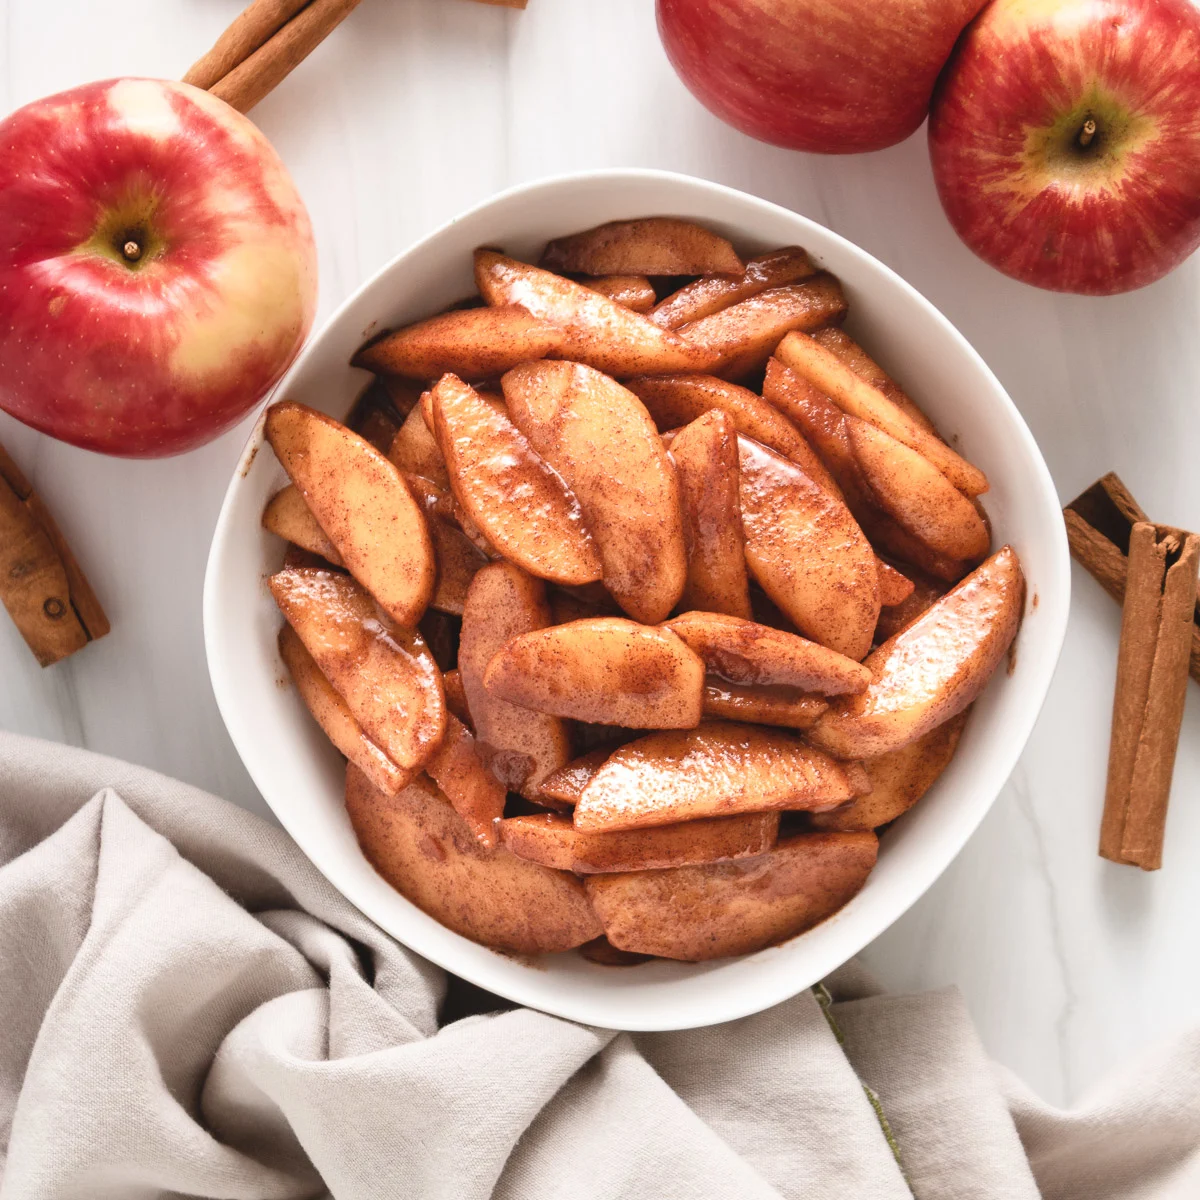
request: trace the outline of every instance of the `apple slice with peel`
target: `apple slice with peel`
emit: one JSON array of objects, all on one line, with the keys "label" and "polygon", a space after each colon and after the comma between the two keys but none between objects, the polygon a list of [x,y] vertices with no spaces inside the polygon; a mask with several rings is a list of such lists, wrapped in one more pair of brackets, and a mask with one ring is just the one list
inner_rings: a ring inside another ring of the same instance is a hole
[{"label": "apple slice with peel", "polygon": [[446,714],[440,672],[419,632],[397,626],[381,611],[368,593],[352,578],[339,572],[314,568],[287,568],[270,577],[270,588],[278,606],[322,672],[345,701],[349,711],[365,733],[399,767],[413,771],[425,763],[443,737]]},{"label": "apple slice with peel", "polygon": [[449,372],[471,382],[496,377],[520,362],[540,358],[557,350],[563,338],[556,326],[531,314],[518,304],[451,310],[395,331],[365,345],[355,356],[352,364],[382,374],[400,375],[429,382]]},{"label": "apple slice with peel", "polygon": [[656,292],[646,275],[614,275],[585,277],[579,280],[583,286],[633,311],[644,314],[654,307],[656,300]]},{"label": "apple slice with peel", "polygon": [[702,659],[707,670],[732,683],[744,685],[783,685],[828,695],[862,692],[871,682],[870,672],[858,662],[814,642],[752,621],[710,612],[692,611],[673,618],[664,624]]},{"label": "apple slice with peel", "polygon": [[580,830],[607,831],[663,825],[693,819],[786,809],[812,809],[841,804],[866,790],[866,778],[857,764],[840,763],[785,732],[725,722],[711,722],[694,729],[653,733],[617,748],[584,789],[573,818]]},{"label": "apple slice with peel", "polygon": [[750,857],[767,852],[777,840],[779,813],[751,814],[611,833],[590,833],[575,829],[569,816],[548,813],[508,818],[500,823],[501,843],[514,854],[547,867],[583,874],[661,869]]},{"label": "apple slice with peel", "polygon": [[674,469],[646,408],[634,394],[596,369],[573,362],[542,361],[524,364],[505,374],[501,382],[513,421],[538,453],[564,478],[578,498],[599,550],[604,585],[631,618],[652,625],[666,617],[682,595],[686,574],[686,556],[679,492]]},{"label": "apple slice with peel", "polygon": [[711,674],[706,678],[701,715],[706,721],[724,720],[776,726],[794,729],[809,729],[829,707],[823,696],[807,693],[793,686],[781,685],[741,685],[732,683]]},{"label": "apple slice with peel", "polygon": [[990,538],[988,530],[971,500],[966,497],[925,457],[883,431],[855,417],[846,416],[846,429],[859,466],[875,500],[901,527],[942,556],[969,561],[981,559],[988,551]]},{"label": "apple slice with peel", "polygon": [[835,810],[809,816],[813,827],[822,830],[864,831],[877,829],[900,816],[919,801],[950,763],[956,749],[970,710],[966,710],[907,745],[862,764],[872,784],[872,790]]},{"label": "apple slice with peel", "polygon": [[295,484],[289,484],[273,496],[264,510],[262,521],[264,528],[291,543],[324,559],[334,566],[342,566],[342,560],[335,547],[321,528]]},{"label": "apple slice with peel", "polygon": [[793,461],[821,485],[840,495],[836,484],[814,451],[792,423],[768,402],[747,388],[711,375],[638,376],[624,384],[640,398],[661,432],[671,431],[695,421],[714,409],[724,412],[736,431],[765,445]]},{"label": "apple slice with peel", "polygon": [[835,355],[855,373],[890,399],[918,424],[937,436],[937,431],[932,421],[883,369],[866,352],[863,348],[841,328],[830,326],[811,333],[812,338]]},{"label": "apple slice with peel", "polygon": [[446,705],[448,712],[456,717],[473,732],[474,724],[471,718],[462,682],[461,672],[456,667],[443,673],[443,685]]},{"label": "apple slice with peel", "polygon": [[425,423],[420,405],[416,405],[408,414],[393,440],[388,453],[389,458],[405,475],[414,474],[425,478],[443,490],[449,488],[450,482],[445,459],[431,431]]},{"label": "apple slice with peel", "polygon": [[323,674],[291,626],[286,624],[280,630],[278,644],[281,657],[289,672],[303,702],[333,745],[368,777],[374,787],[390,795],[398,794],[411,780],[413,772],[399,767],[363,731],[341,696]]},{"label": "apple slice with peel", "polygon": [[664,328],[675,329],[689,322],[698,320],[740,301],[767,290],[788,285],[815,274],[817,269],[806,252],[798,247],[785,247],[749,260],[741,275],[708,275],[686,285],[666,298],[651,310],[650,319]]},{"label": "apple slice with peel", "polygon": [[881,607],[893,607],[902,603],[910,597],[915,589],[914,581],[890,564],[880,559],[878,563]]},{"label": "apple slice with peel", "polygon": [[740,492],[747,565],[760,586],[805,636],[848,657],[860,660],[869,650],[880,607],[878,570],[873,550],[845,504],[819,486],[792,463],[748,438],[739,437]]},{"label": "apple slice with peel", "polygon": [[786,333],[796,330],[811,330],[842,318],[846,310],[846,301],[839,282],[833,276],[822,273],[804,282],[767,290],[713,314],[681,326],[677,332],[688,341],[702,348],[715,358],[714,373],[736,379],[762,366]]},{"label": "apple slice with peel", "polygon": [[346,810],[364,856],[387,882],[424,912],[448,928],[476,942],[516,954],[536,954],[566,951],[598,936],[602,931],[580,881],[569,873],[551,870],[513,855],[502,847],[485,848],[429,777],[420,775],[395,798],[375,790],[363,773],[350,764],[346,780]]},{"label": "apple slice with peel", "polygon": [[1024,581],[1017,555],[1010,546],[1005,546],[908,626],[871,653],[864,663],[874,677],[866,692],[837,699],[808,734],[813,744],[846,759],[871,758],[894,751],[916,740],[965,709],[985,687],[1015,637],[1023,609]]},{"label": "apple slice with peel", "polygon": [[367,441],[321,413],[294,402],[283,401],[268,408],[264,435],[349,571],[400,626],[415,626],[426,608],[435,586],[435,563],[431,540],[423,513],[396,467]]},{"label": "apple slice with peel", "polygon": [[475,251],[475,282],[489,306],[518,304],[559,329],[561,338],[556,354],[564,359],[584,363],[617,376],[707,370],[715,360],[712,353],[583,285],[541,269],[486,249]]},{"label": "apple slice with peel", "polygon": [[484,674],[484,687],[489,696],[535,711],[592,723],[651,729],[686,729],[699,725],[704,673],[702,661],[671,630],[640,625],[624,618],[597,617],[530,632],[511,640],[494,655]]},{"label": "apple slice with peel", "polygon": [[693,222],[671,217],[654,217],[609,222],[588,230],[550,241],[545,248],[539,265],[550,271],[591,275],[699,275],[711,273],[742,273],[745,266],[728,240]]},{"label": "apple slice with peel", "polygon": [[698,961],[751,953],[786,940],[820,923],[841,908],[860,891],[876,861],[878,842],[873,833],[806,833],[781,839],[768,853],[748,860],[683,867],[670,871],[655,870],[589,876],[585,882],[587,893],[612,945],[622,950],[684,961]]},{"label": "apple slice with peel", "polygon": [[548,776],[543,782],[541,790],[541,801],[552,800],[565,807],[574,807],[578,802],[584,789],[617,746],[611,743],[602,745],[571,761]]},{"label": "apple slice with peel", "polygon": [[565,724],[561,718],[514,706],[487,692],[483,676],[493,656],[515,637],[549,626],[552,620],[543,583],[509,562],[496,562],[478,571],[469,588],[464,608],[457,660],[464,694],[473,721],[479,752],[494,774],[510,789],[536,801],[542,780],[569,761],[571,752]]},{"label": "apple slice with peel", "polygon": [[483,845],[494,848],[498,843],[498,823],[503,816],[506,798],[505,788],[485,766],[476,750],[473,733],[456,717],[448,712],[445,735],[425,765],[425,771],[434,781]]},{"label": "apple slice with peel", "polygon": [[960,490],[971,497],[988,491],[987,477],[909,415],[882,392],[865,381],[836,355],[804,333],[797,331],[787,335],[775,350],[775,355],[785,365],[812,384],[844,411],[881,429],[927,458]]},{"label": "apple slice with peel", "polygon": [[738,484],[738,453],[732,423],[721,410],[710,410],[679,431],[669,445],[681,496],[688,570],[681,602],[684,606],[748,617],[751,613]]},{"label": "apple slice with peel", "polygon": [[453,375],[443,376],[431,390],[436,437],[446,461],[454,496],[490,542],[503,556],[534,575],[563,583],[585,583],[601,578],[601,559],[578,500],[559,474],[536,453],[499,404],[492,403]]}]

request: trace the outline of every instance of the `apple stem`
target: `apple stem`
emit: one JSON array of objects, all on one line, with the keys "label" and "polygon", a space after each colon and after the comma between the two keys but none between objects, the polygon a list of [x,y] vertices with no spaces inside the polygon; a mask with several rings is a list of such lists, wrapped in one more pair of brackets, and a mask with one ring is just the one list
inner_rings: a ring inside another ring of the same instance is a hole
[{"label": "apple stem", "polygon": [[130,240],[126,241],[122,247],[122,253],[125,259],[130,262],[137,262],[140,258],[142,254],[142,247],[139,242],[131,238]]},{"label": "apple stem", "polygon": [[1084,121],[1078,136],[1078,143],[1080,147],[1085,148],[1089,146],[1093,139],[1097,131],[1097,125],[1095,119],[1089,116]]}]

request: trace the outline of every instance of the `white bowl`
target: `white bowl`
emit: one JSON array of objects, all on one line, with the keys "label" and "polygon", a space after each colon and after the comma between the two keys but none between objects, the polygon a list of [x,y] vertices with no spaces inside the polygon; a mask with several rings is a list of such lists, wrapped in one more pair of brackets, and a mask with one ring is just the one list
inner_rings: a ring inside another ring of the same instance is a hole
[{"label": "white bowl", "polygon": [[456,219],[393,260],[350,298],[306,348],[275,392],[342,418],[370,376],[347,365],[354,350],[373,332],[427,315],[473,291],[471,253],[477,245],[497,245],[521,258],[537,254],[546,239],[614,219],[664,213],[698,220],[732,239],[743,252],[797,243],[840,278],[850,300],[849,329],[913,392],[946,437],[989,474],[992,489],[984,498],[998,544],[1013,543],[1029,581],[1026,613],[1011,671],[1001,670],[976,705],[955,759],[927,797],[883,835],[878,864],[863,890],[835,917],[784,944],[739,958],[696,965],[660,962],[619,969],[592,964],[573,952],[527,961],[495,952],[459,936],[419,910],[379,877],[360,852],[343,807],[343,762],[290,689],[275,645],[280,619],[264,583],[281,562],[282,544],[259,525],[263,506],[286,479],[272,453],[262,449],[261,421],[251,436],[225,497],[210,554],[204,592],[204,621],[210,673],[220,711],[247,769],[284,827],[335,887],[377,924],[416,952],[492,993],[564,1017],[603,1027],[645,1031],[695,1027],[737,1018],[769,1007],[807,988],[862,949],[901,915],[942,873],[986,814],[1017,761],[1043,703],[1064,637],[1069,601],[1069,557],[1055,488],[1028,427],[990,370],[944,316],[886,266],[824,227],[781,207],[713,183],[665,172],[619,170],[549,179],[510,190]]}]

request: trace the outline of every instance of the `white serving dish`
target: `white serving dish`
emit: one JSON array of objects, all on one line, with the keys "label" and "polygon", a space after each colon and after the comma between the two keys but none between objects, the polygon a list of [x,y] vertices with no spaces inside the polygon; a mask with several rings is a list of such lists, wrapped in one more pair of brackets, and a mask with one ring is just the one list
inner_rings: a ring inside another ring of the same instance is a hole
[{"label": "white serving dish", "polygon": [[289,686],[275,645],[280,619],[264,582],[281,561],[282,544],[259,525],[263,506],[286,477],[255,427],[230,484],[211,546],[204,591],[204,622],[209,670],[222,717],[251,776],[285,828],[334,886],[376,923],[414,951],[483,988],[534,1008],[596,1026],[635,1030],[683,1029],[725,1021],[765,1009],[806,988],[857,953],[908,909],[942,873],[986,814],[1016,763],[1044,700],[1064,637],[1069,603],[1069,559],[1056,491],[1028,427],[990,370],[946,318],[902,279],[867,253],[814,222],[766,201],[699,179],[657,171],[613,170],[543,180],[507,191],[449,223],[394,259],[345,302],[302,353],[274,393],[342,418],[370,376],[347,365],[353,352],[372,332],[422,317],[472,292],[471,251],[478,245],[499,246],[520,258],[537,254],[546,239],[610,220],[662,213],[696,219],[726,235],[747,253],[798,243],[841,279],[850,299],[849,329],[919,399],[946,437],[989,474],[991,490],[984,499],[998,545],[1010,541],[1018,551],[1028,580],[1026,612],[1011,671],[1001,670],[976,705],[953,763],[926,797],[884,835],[877,867],[860,894],[830,921],[784,944],[745,957],[697,965],[656,962],[620,969],[595,965],[572,953],[528,960],[497,953],[463,938],[413,906],[379,877],[361,854],[343,808],[343,763]]}]

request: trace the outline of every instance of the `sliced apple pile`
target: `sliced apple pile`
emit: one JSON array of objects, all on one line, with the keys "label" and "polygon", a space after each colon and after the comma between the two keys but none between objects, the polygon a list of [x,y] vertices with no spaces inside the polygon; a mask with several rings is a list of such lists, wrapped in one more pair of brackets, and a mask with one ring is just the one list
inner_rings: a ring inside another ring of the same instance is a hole
[{"label": "sliced apple pile", "polygon": [[348,762],[346,807],[365,855],[398,891],[453,930],[495,948],[527,954],[583,948],[592,963],[639,962],[652,955],[689,961],[755,951],[821,922],[861,889],[877,856],[877,833],[919,801],[952,759],[971,704],[1004,659],[1024,608],[1020,564],[1009,546],[992,556],[983,473],[947,445],[914,399],[840,326],[848,305],[840,284],[795,246],[744,259],[725,237],[683,219],[656,217],[610,223],[550,241],[536,266],[488,248],[475,252],[476,297],[372,340],[352,362],[376,374],[344,425],[291,401],[270,408],[265,433],[292,482],[270,499],[262,521],[291,547],[269,586],[285,619],[278,650],[301,699]]}]

